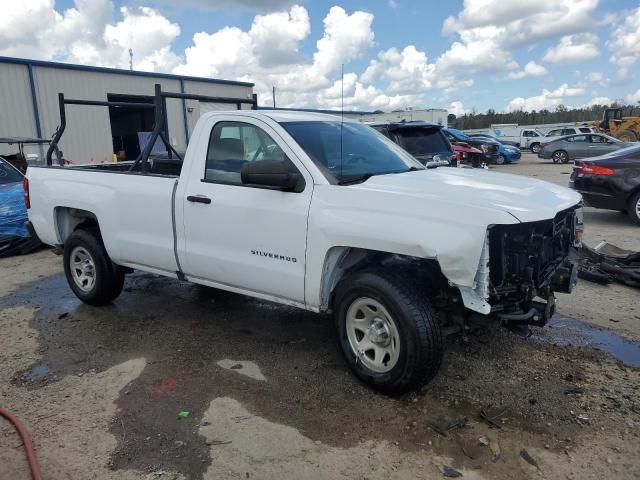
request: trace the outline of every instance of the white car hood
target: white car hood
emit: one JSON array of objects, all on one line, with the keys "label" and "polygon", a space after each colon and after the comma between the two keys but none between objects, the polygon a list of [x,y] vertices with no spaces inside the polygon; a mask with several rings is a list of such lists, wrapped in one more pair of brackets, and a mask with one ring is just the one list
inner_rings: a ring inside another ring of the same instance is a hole
[{"label": "white car hood", "polygon": [[483,169],[476,169],[441,167],[439,168],[395,174],[374,176],[362,184],[355,185],[351,188],[374,190],[413,196],[418,200],[424,200],[427,206],[429,199],[450,199],[459,204],[466,204],[508,212],[522,222],[528,222],[554,218],[558,212],[576,205],[581,201],[581,196],[575,191],[550,183],[528,177],[499,173]]}]

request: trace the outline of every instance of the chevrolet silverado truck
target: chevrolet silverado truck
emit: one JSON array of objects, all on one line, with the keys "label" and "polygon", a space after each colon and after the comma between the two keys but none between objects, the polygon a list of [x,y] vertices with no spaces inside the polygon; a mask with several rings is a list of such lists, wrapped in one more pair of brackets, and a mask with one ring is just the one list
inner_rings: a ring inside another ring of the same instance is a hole
[{"label": "chevrolet silverado truck", "polygon": [[435,376],[442,362],[445,336],[493,319],[543,326],[554,311],[554,292],[571,292],[577,276],[570,254],[581,235],[581,197],[575,191],[538,180],[476,169],[428,168],[390,140],[364,124],[329,115],[287,111],[243,110],[205,113],[198,119],[184,158],[144,159],[116,164],[29,167],[24,191],[32,227],[43,242],[62,250],[66,278],[75,295],[85,303],[98,306],[112,302],[121,294],[126,274],[140,270],[318,312],[334,313],[338,342],[350,368],[363,381],[386,394],[399,394],[422,386]]}]

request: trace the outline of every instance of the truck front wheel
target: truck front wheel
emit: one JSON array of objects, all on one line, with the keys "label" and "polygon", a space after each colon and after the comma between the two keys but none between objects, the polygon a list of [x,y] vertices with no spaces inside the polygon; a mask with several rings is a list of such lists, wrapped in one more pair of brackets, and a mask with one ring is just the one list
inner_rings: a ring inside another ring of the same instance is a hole
[{"label": "truck front wheel", "polygon": [[109,303],[119,296],[123,288],[124,282],[124,272],[117,268],[111,261],[100,238],[98,231],[90,230],[77,230],[71,234],[65,243],[64,254],[64,267],[67,280],[72,290],[79,299],[88,304],[96,306],[104,305]]},{"label": "truck front wheel", "polygon": [[334,300],[336,326],[341,349],[352,371],[362,380],[375,389],[389,395],[397,395],[416,389],[429,382],[439,370],[443,356],[443,340],[440,326],[429,301],[422,292],[401,278],[390,275],[382,271],[371,270],[358,272],[343,279],[338,286]]}]

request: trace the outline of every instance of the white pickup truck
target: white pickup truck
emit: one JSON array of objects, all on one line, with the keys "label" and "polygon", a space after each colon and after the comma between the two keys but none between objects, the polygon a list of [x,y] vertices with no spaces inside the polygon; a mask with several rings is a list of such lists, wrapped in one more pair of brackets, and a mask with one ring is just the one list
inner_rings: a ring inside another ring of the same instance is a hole
[{"label": "white pickup truck", "polygon": [[520,149],[530,149],[532,153],[536,153],[537,154],[540,149],[540,143],[545,140],[545,135],[537,129],[524,129],[497,127],[492,127],[492,132],[500,141],[504,140],[518,142]]},{"label": "white pickup truck", "polygon": [[389,394],[398,394],[425,384],[437,373],[443,357],[444,335],[472,328],[474,320],[489,319],[543,325],[554,312],[554,291],[571,292],[577,274],[569,256],[581,233],[580,195],[568,189],[533,179],[478,169],[427,168],[398,146],[366,125],[332,116],[299,112],[243,110],[203,114],[195,128],[184,159],[146,159],[142,162],[64,167],[29,167],[25,189],[30,221],[41,241],[64,250],[64,267],[69,286],[81,300],[92,305],[104,305],[119,297],[127,273],[140,270],[273,301],[316,312],[334,312],[341,351],[356,375],[373,387]]}]

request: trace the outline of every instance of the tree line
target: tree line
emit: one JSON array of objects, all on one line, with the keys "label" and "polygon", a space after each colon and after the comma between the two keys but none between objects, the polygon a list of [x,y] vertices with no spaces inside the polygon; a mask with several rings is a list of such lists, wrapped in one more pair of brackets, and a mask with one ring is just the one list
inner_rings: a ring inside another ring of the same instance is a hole
[{"label": "tree line", "polygon": [[[574,123],[600,121],[606,108],[611,108],[606,105],[593,105],[589,107],[577,108],[569,108],[561,104],[552,111],[546,109],[540,110],[524,111],[520,110],[506,113],[497,112],[493,109],[489,109],[486,113],[479,113],[473,110],[460,116],[449,114],[448,119],[449,125],[462,130],[487,128],[494,124],[508,124],[531,125],[561,123]],[[620,102],[614,102],[611,107],[622,107],[624,116],[640,115],[640,108]]]}]

